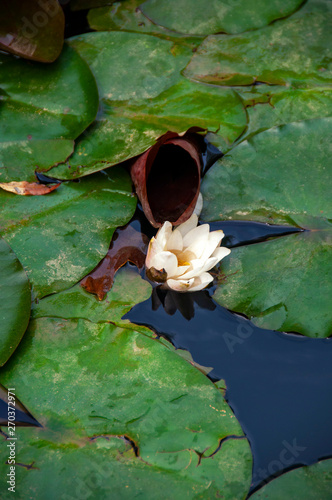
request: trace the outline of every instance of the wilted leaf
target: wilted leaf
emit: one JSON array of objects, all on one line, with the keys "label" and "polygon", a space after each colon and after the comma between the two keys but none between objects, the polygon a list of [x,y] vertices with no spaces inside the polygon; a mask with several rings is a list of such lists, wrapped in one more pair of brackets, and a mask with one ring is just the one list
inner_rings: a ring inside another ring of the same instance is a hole
[{"label": "wilted leaf", "polygon": [[140,5],[140,8],[147,18],[156,24],[181,33],[203,35],[223,32],[232,34],[241,32],[255,28],[259,28],[269,24],[277,19],[286,17],[292,13],[302,4],[302,0],[289,0],[285,2],[282,0],[271,0],[267,2],[264,0],[216,0],[208,2],[203,2],[200,0],[169,0],[165,3],[158,0],[148,0]]},{"label": "wilted leaf", "polygon": [[31,296],[29,282],[21,264],[14,253],[4,240],[0,237],[0,273],[1,277],[0,286],[0,310],[1,332],[0,355],[0,367],[4,364],[12,354],[21,340],[28,325],[30,316]]},{"label": "wilted leaf", "polygon": [[67,288],[81,279],[94,268],[106,254],[115,228],[128,222],[136,208],[136,199],[131,190],[131,183],[128,174],[122,169],[113,169],[109,175],[101,173],[83,180],[78,183],[64,183],[55,191],[46,196],[36,197],[17,197],[5,192],[0,192],[0,203],[4,205],[1,220],[2,235],[10,244],[20,259],[27,271],[37,297]]},{"label": "wilted leaf", "polygon": [[15,194],[22,195],[44,195],[49,193],[53,191],[58,187],[59,187],[61,183],[54,184],[49,186],[39,183],[31,183],[24,181],[20,182],[16,182],[0,183],[0,187],[4,190]]},{"label": "wilted leaf", "polygon": [[65,18],[61,6],[57,0],[49,0],[45,1],[35,0],[6,0],[2,6],[5,11],[0,20],[0,49],[7,51],[25,58],[43,62],[53,62],[59,55],[63,46]]}]

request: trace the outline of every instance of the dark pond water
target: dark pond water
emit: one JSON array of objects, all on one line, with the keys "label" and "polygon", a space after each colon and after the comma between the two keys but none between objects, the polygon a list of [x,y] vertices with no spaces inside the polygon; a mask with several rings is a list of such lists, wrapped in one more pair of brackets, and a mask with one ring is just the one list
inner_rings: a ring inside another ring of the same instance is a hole
[{"label": "dark pond water", "polygon": [[[198,292],[183,294],[156,287],[150,299],[134,307],[125,317],[134,323],[147,326],[172,342],[174,347],[189,350],[195,362],[214,369],[208,374],[212,380],[225,379],[227,387],[226,397],[250,442],[254,460],[252,491],[264,482],[297,465],[307,465],[332,455],[332,430],[331,426],[332,408],[332,339],[310,339],[299,335],[266,330],[257,327],[244,317],[229,311],[215,303],[211,296],[215,288]],[[270,237],[294,232],[299,229],[248,222],[233,222],[210,223],[211,229],[223,229],[225,233],[223,243],[230,247],[255,243]]]}]

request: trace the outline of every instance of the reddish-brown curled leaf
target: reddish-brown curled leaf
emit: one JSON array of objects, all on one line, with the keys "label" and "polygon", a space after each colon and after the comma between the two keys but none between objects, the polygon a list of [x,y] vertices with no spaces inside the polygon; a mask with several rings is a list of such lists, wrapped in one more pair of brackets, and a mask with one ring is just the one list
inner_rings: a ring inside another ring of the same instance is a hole
[{"label": "reddish-brown curled leaf", "polygon": [[24,58],[44,62],[53,62],[59,55],[62,49],[64,38],[64,26],[65,22],[63,10],[57,0],[4,0],[1,4],[0,35],[0,49],[20,56]]},{"label": "reddish-brown curled leaf", "polygon": [[97,295],[98,299],[102,300],[106,294],[112,287],[116,271],[129,261],[134,264],[140,269],[144,266],[149,238],[129,225],[123,228],[119,228],[114,234],[109,250],[106,256],[92,272],[81,281],[81,286],[89,292]]},{"label": "reddish-brown curled leaf", "polygon": [[31,196],[40,195],[44,195],[49,193],[56,189],[62,182],[48,186],[38,183],[30,183],[26,181],[19,181],[21,182],[12,181],[14,182],[0,183],[0,188],[6,191],[11,192],[15,194],[22,195],[33,195]]},{"label": "reddish-brown curled leaf", "polygon": [[184,222],[192,215],[199,194],[201,174],[201,155],[197,135],[192,133],[203,129],[190,129],[187,133],[183,134],[168,132],[158,139],[157,143],[136,159],[131,166],[130,173],[145,214],[152,226],[159,227],[168,219],[174,226]]}]

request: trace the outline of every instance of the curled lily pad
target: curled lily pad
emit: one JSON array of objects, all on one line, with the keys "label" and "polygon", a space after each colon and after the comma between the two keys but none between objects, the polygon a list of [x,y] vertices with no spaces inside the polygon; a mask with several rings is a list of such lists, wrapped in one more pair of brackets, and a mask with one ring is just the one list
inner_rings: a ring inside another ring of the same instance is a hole
[{"label": "curled lily pad", "polygon": [[63,46],[65,21],[63,12],[58,0],[49,0],[46,2],[35,0],[12,0],[6,3],[5,8],[6,10],[5,15],[1,16],[0,27],[0,49],[7,51],[25,58],[43,62],[53,62],[59,55]]}]

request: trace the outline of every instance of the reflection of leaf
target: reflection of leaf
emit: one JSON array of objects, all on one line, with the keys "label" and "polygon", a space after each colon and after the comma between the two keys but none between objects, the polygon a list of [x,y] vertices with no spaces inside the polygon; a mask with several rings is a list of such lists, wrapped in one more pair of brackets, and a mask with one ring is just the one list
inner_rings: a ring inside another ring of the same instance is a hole
[{"label": "reflection of leaf", "polygon": [[252,496],[252,500],[277,500],[284,499],[286,493],[288,498],[301,498],[301,500],[330,500],[332,487],[332,460],[324,460],[312,465],[298,468],[287,473],[275,479],[266,485]]},{"label": "reflection of leaf", "polygon": [[[180,76],[179,72],[187,63],[192,53],[191,49],[181,44],[151,36],[131,33],[111,32],[89,34],[71,39],[71,44],[87,62],[95,76],[99,88],[102,111],[95,122],[77,142],[74,154],[64,164],[57,167],[52,171],[52,176],[62,179],[79,177],[108,167],[142,153],[156,142],[158,138],[169,130],[173,132],[181,133],[194,126],[217,131],[226,143],[232,143],[246,128],[246,115],[241,101],[237,94],[228,89],[223,90],[209,86],[187,81]],[[129,69],[132,78],[127,78]]]},{"label": "reflection of leaf", "polygon": [[44,195],[49,193],[55,190],[61,183],[56,184],[49,186],[43,184],[37,183],[31,183],[24,181],[20,182],[16,182],[0,183],[0,187],[4,190],[15,194],[22,195]]},{"label": "reflection of leaf", "polygon": [[31,296],[29,282],[21,264],[14,253],[4,240],[0,238],[0,273],[1,277],[0,286],[0,311],[1,331],[0,354],[0,367],[4,364],[13,353],[20,341],[28,325],[30,314]]},{"label": "reflection of leaf", "polygon": [[313,13],[300,11],[286,20],[276,22],[264,28],[237,36],[213,35],[207,37],[198,49],[184,73],[188,78],[218,85],[249,85],[257,81],[277,85],[291,84],[297,87],[308,87],[312,85],[323,85],[332,81],[332,76],[328,64],[331,57],[331,13],[318,11]]},{"label": "reflection of leaf", "polygon": [[0,24],[0,49],[7,51],[25,58],[43,62],[53,62],[59,55],[63,46],[64,27],[65,21],[63,12],[57,0],[47,0],[47,2],[43,2],[36,0],[11,0],[2,7],[6,10],[1,17]]},{"label": "reflection of leaf", "polygon": [[5,207],[2,212],[1,227],[3,236],[10,244],[27,270],[35,292],[39,296],[64,289],[80,280],[97,265],[107,252],[112,235],[116,227],[123,225],[131,218],[137,202],[131,191],[131,183],[128,174],[122,169],[112,169],[112,175],[100,173],[83,180],[79,183],[71,183],[63,184],[55,191],[46,196],[36,197],[17,197],[2,191],[0,198]]},{"label": "reflection of leaf", "polygon": [[[231,219],[247,219],[278,223],[295,224],[309,230],[285,238],[233,250],[227,262],[223,263],[223,272],[226,276],[226,281],[217,291],[215,297],[218,302],[233,310],[247,314],[257,325],[266,328],[298,332],[315,337],[324,337],[331,334],[332,319],[329,298],[332,292],[330,277],[332,270],[331,224],[326,220],[332,218],[331,188],[331,178],[327,173],[331,155],[330,142],[332,119],[326,118],[295,123],[265,131],[240,144],[209,170],[203,182],[202,190],[207,205],[202,215],[205,220],[222,218]],[[221,196],[219,185],[223,186]],[[303,309],[305,314],[299,313]]]},{"label": "reflection of leaf", "polygon": [[[101,302],[77,286],[76,305],[69,299],[74,289],[41,299],[35,310],[57,314],[59,318],[41,317],[32,321],[29,330],[14,360],[0,373],[4,384],[16,387],[17,396],[24,394],[25,403],[44,427],[39,432],[19,430],[16,454],[17,462],[24,464],[34,463],[36,468],[28,471],[24,467],[16,468],[16,490],[41,498],[53,480],[57,483],[57,493],[75,494],[76,483],[68,480],[68,473],[84,483],[91,472],[91,463],[103,463],[103,470],[115,467],[116,476],[111,476],[116,482],[110,481],[110,472],[95,485],[94,495],[100,499],[110,487],[113,495],[115,485],[128,484],[128,499],[137,491],[144,498],[155,498],[155,488],[150,491],[150,482],[160,485],[160,480],[172,481],[180,493],[186,496],[188,491],[207,497],[222,495],[230,499],[245,497],[250,486],[252,461],[249,444],[220,390],[198,370],[178,355],[171,345],[154,337],[151,331],[122,322],[117,325],[109,322],[112,316],[105,317],[106,300]],[[134,280],[128,282],[128,274],[123,269],[125,276],[122,283],[131,289],[136,281],[136,291],[149,285],[136,275]],[[123,436],[132,441],[139,458],[129,450],[122,456],[124,449],[121,441],[114,438]],[[211,457],[222,439],[226,439],[217,453]],[[127,308],[138,300],[133,293]],[[82,460],[82,468],[77,469],[77,460]],[[67,316],[66,320],[61,318],[62,312]],[[56,300],[63,296],[62,304]],[[7,476],[1,472],[2,481]],[[115,293],[115,286],[108,297]]]},{"label": "reflection of leaf", "polygon": [[147,0],[139,6],[147,18],[152,20],[155,24],[163,26],[181,33],[196,34],[207,34],[224,32],[227,33],[236,33],[264,26],[277,19],[285,17],[295,11],[301,4],[302,0],[289,0],[285,2],[281,0],[269,0],[269,2],[262,0],[216,0],[208,2],[203,2],[200,0],[169,0],[165,3],[158,0]]}]

